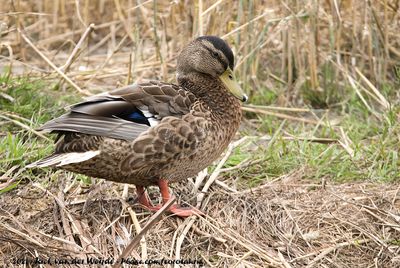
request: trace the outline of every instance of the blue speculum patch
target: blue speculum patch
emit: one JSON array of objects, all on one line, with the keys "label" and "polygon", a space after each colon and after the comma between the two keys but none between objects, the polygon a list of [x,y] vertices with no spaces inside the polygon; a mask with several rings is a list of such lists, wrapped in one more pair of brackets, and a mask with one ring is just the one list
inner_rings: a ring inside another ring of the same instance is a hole
[{"label": "blue speculum patch", "polygon": [[141,124],[145,124],[149,126],[150,126],[150,124],[147,117],[145,117],[143,113],[139,110],[137,110],[133,112],[125,115],[119,116],[123,119],[137,123]]}]

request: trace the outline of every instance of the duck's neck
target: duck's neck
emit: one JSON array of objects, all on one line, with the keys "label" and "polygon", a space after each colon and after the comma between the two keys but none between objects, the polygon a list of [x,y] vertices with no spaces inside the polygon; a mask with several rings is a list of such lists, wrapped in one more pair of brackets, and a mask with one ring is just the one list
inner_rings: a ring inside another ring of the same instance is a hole
[{"label": "duck's neck", "polygon": [[240,101],[227,91],[222,81],[209,75],[198,73],[190,73],[185,75],[181,74],[177,75],[178,84],[182,87],[191,92],[198,98],[204,102],[210,109],[212,113],[220,119],[227,120],[234,120],[234,122],[239,122],[241,118],[241,105]]}]

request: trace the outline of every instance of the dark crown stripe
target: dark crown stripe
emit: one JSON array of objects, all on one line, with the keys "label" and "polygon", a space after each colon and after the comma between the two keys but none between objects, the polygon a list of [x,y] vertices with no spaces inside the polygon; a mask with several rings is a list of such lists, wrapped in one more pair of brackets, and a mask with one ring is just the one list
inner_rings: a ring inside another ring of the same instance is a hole
[{"label": "dark crown stripe", "polygon": [[225,69],[227,69],[228,65],[226,61],[224,59],[223,60],[219,54],[214,55],[214,51],[205,45],[201,43],[200,43],[202,47],[206,49],[208,51],[209,51],[211,56],[214,57],[215,57],[221,62]]},{"label": "dark crown stripe", "polygon": [[234,65],[234,56],[232,51],[225,41],[220,38],[216,36],[202,36],[197,39],[199,40],[206,40],[211,43],[214,47],[222,52],[228,60],[229,62],[229,66],[233,71]]}]

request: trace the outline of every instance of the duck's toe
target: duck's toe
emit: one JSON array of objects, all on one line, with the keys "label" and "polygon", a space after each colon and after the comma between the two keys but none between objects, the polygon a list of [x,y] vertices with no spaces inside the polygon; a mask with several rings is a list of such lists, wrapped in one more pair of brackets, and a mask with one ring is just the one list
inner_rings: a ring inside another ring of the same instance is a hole
[{"label": "duck's toe", "polygon": [[167,210],[172,214],[181,217],[188,217],[194,215],[199,215],[201,216],[205,214],[196,208],[192,207],[181,207],[180,205],[176,204],[174,205],[173,205]]},{"label": "duck's toe", "polygon": [[[194,215],[199,215],[201,216],[205,214],[199,210],[195,208],[189,207],[182,207],[179,205],[177,203],[166,210],[167,213],[181,217],[188,217]],[[154,205],[149,206],[142,204],[145,208],[146,209],[153,212],[156,212],[161,209],[162,205],[158,205],[154,206]]]}]

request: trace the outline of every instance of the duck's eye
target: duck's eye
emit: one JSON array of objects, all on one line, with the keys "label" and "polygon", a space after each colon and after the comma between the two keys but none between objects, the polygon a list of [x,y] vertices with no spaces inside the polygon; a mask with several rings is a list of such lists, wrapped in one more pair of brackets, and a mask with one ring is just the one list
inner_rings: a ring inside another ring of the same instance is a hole
[{"label": "duck's eye", "polygon": [[220,57],[218,56],[220,55],[216,52],[213,52],[212,55],[216,58]]},{"label": "duck's eye", "polygon": [[228,77],[229,77],[229,79],[233,80],[233,77],[230,73]]}]

